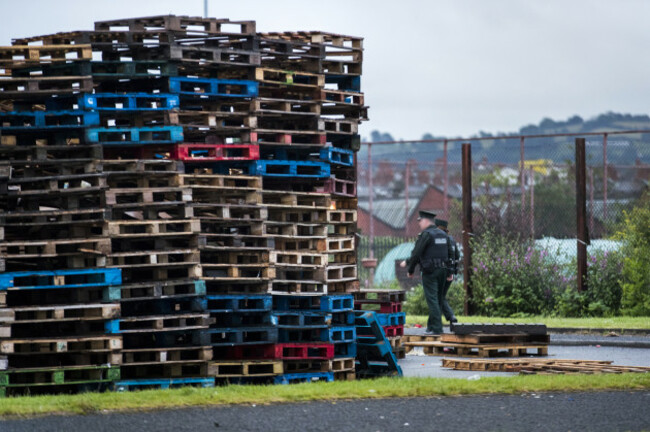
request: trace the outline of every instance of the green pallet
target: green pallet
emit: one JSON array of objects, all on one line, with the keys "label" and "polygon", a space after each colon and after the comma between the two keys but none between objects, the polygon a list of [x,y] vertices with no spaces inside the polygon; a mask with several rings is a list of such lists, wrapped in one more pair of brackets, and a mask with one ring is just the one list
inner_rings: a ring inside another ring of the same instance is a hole
[{"label": "green pallet", "polygon": [[23,389],[40,387],[78,385],[111,383],[121,378],[120,366],[88,366],[76,367],[43,368],[15,369],[0,371],[0,397],[6,396],[8,391],[12,389]]}]

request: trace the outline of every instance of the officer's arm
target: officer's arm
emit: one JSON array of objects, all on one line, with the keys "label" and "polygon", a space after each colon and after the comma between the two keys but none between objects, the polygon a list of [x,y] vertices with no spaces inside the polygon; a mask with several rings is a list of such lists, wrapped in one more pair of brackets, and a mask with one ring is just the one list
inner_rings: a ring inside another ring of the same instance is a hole
[{"label": "officer's arm", "polygon": [[411,257],[407,260],[408,270],[407,272],[410,274],[414,273],[416,265],[419,263],[422,254],[426,248],[430,240],[430,236],[424,232],[419,235],[413,250],[411,254]]}]

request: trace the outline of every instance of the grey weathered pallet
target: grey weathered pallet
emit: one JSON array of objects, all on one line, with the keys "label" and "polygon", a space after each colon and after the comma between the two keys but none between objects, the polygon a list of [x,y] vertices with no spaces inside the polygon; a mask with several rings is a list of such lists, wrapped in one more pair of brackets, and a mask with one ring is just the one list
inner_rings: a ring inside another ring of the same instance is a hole
[{"label": "grey weathered pallet", "polygon": [[120,319],[120,326],[119,333],[125,334],[130,333],[147,333],[156,331],[189,330],[198,330],[208,328],[213,319],[207,314],[183,314],[171,315],[128,317],[124,317]]},{"label": "grey weathered pallet", "polygon": [[158,364],[163,363],[167,364],[180,363],[201,363],[212,360],[213,354],[212,347],[201,346],[197,347],[175,347],[153,348],[134,348],[124,349],[121,351],[123,358],[123,364],[132,366],[139,365]]},{"label": "grey weathered pallet", "polygon": [[547,329],[545,324],[526,324],[522,323],[508,324],[500,324],[460,323],[455,323],[452,330],[455,335],[467,335],[475,333],[498,334],[512,334],[521,333],[535,335],[543,335],[547,334]]},{"label": "grey weathered pallet", "polygon": [[95,336],[68,338],[44,338],[22,339],[9,339],[0,341],[0,353],[9,354],[22,355],[56,353],[93,352],[101,352],[118,351],[122,349],[122,337],[117,335],[111,335],[109,336]]},{"label": "grey weathered pallet", "polygon": [[243,360],[239,361],[231,360],[224,360],[210,363],[212,373],[218,378],[237,377],[248,376],[246,377],[273,376],[284,373],[283,362],[280,360]]},{"label": "grey weathered pallet", "polygon": [[15,315],[14,320],[15,323],[29,323],[74,321],[93,320],[104,320],[116,318],[120,317],[120,304],[91,304],[56,306],[45,306],[15,307],[11,309]]},{"label": "grey weathered pallet", "polygon": [[517,343],[521,342],[534,343],[548,343],[550,340],[550,335],[546,334],[515,333],[511,334],[504,333],[500,334],[479,333],[465,334],[448,334],[446,333],[441,335],[440,341],[443,342],[477,344],[486,343]]}]

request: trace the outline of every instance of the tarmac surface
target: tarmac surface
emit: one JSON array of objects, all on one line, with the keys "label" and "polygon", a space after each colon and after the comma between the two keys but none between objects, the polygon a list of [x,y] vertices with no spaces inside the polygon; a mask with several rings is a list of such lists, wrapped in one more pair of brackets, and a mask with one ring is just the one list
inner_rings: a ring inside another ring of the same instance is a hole
[{"label": "tarmac surface", "polygon": [[650,392],[601,392],[597,393],[554,393],[433,398],[412,398],[299,403],[258,406],[254,405],[184,409],[139,413],[120,413],[79,416],[53,416],[24,420],[0,421],[0,431],[7,432],[84,431],[104,432],[154,431],[158,432],[243,431],[341,431],[369,432],[382,431],[597,431],[641,431],[650,429]]}]

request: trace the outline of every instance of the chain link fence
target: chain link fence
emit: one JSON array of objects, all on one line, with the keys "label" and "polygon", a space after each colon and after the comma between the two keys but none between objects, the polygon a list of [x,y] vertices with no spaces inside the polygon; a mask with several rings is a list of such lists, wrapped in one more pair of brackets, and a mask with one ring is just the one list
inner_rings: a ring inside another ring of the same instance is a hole
[{"label": "chain link fence", "polygon": [[[359,231],[362,237],[359,258],[378,258],[378,266],[374,273],[361,269],[362,283],[381,285],[402,278],[395,262],[409,256],[411,248],[403,244],[411,242],[418,233],[417,210],[430,210],[449,221],[450,232],[458,242],[462,243],[462,190],[461,145],[470,142],[472,155],[472,200],[473,240],[477,246],[486,241],[495,243],[495,239],[508,239],[501,249],[490,246],[491,260],[507,261],[512,254],[512,244],[525,246],[522,259],[529,255],[542,254],[542,259],[560,276],[560,283],[568,286],[576,279],[570,268],[575,263],[577,224],[575,138],[586,137],[586,188],[587,228],[591,242],[588,248],[591,259],[601,252],[605,254],[621,249],[621,234],[626,228],[626,217],[636,207],[648,205],[641,199],[650,181],[650,131],[611,132],[601,133],[492,137],[483,138],[382,143],[366,143],[358,156],[358,173]],[[481,254],[473,261],[474,271],[481,271]],[[387,244],[394,245],[393,249],[385,251]]]}]

